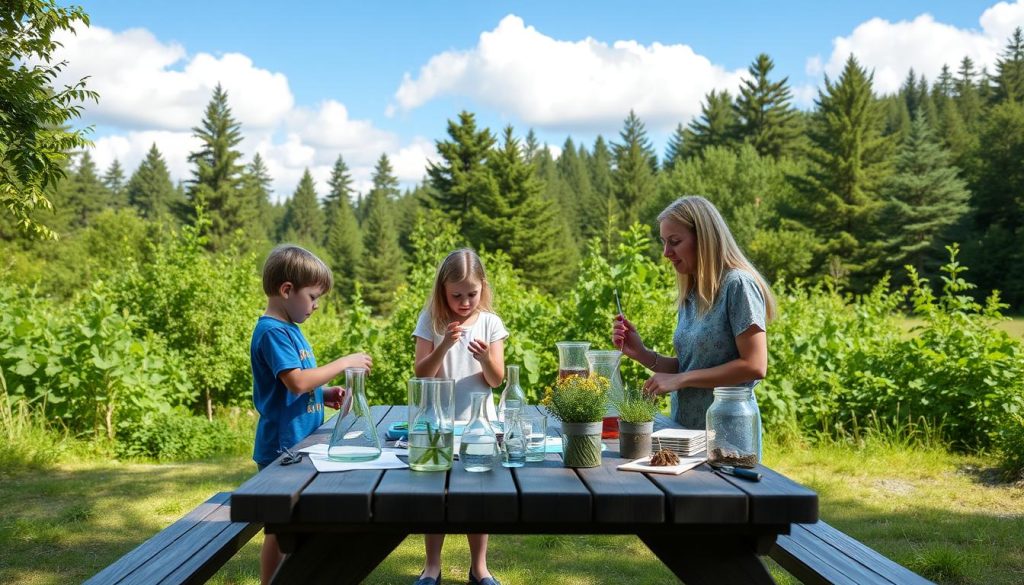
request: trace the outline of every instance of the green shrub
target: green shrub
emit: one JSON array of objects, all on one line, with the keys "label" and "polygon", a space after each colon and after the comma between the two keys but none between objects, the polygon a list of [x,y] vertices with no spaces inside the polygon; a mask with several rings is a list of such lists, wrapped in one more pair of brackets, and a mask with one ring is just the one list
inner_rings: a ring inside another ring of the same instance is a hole
[{"label": "green shrub", "polygon": [[1024,416],[1018,415],[1008,416],[997,432],[999,451],[1002,466],[1006,477],[1012,481],[1024,481]]},{"label": "green shrub", "polygon": [[118,429],[116,450],[119,457],[128,458],[150,458],[162,461],[176,461],[206,458],[218,454],[235,452],[236,436],[223,420],[210,420],[178,411],[148,415],[139,420],[124,424]]}]

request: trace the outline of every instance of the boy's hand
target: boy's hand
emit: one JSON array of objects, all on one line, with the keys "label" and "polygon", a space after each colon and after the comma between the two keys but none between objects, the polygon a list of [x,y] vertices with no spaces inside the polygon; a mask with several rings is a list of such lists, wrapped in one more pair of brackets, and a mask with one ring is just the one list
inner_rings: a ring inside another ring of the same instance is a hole
[{"label": "boy's hand", "polygon": [[347,389],[341,386],[332,386],[330,387],[325,387],[323,393],[325,405],[337,410],[340,410],[348,393]]},{"label": "boy's hand", "polygon": [[486,359],[489,346],[484,340],[475,339],[469,342],[468,348],[474,358],[478,360]]},{"label": "boy's hand", "polygon": [[367,353],[355,353],[349,355],[344,358],[345,362],[345,368],[365,368],[368,374],[372,368],[372,359]]}]

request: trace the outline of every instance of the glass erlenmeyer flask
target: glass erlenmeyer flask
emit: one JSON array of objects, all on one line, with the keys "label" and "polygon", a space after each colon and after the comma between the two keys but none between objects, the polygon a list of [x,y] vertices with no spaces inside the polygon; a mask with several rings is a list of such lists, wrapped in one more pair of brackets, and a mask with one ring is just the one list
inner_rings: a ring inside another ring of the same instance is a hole
[{"label": "glass erlenmeyer flask", "polygon": [[377,432],[375,422],[371,417],[365,394],[365,368],[347,368],[345,372],[346,378],[346,385],[350,393],[350,410],[341,417],[337,417],[328,450],[328,458],[334,461],[345,462],[358,462],[378,459],[382,451],[380,438]]},{"label": "glass erlenmeyer flask", "polygon": [[519,366],[515,365],[507,365],[506,384],[500,396],[499,404],[497,414],[499,426],[504,427],[504,411],[509,401],[518,400],[521,408],[527,404],[525,394],[519,382]]},{"label": "glass erlenmeyer flask", "polygon": [[606,414],[603,418],[602,439],[613,439],[618,438],[618,412],[614,405],[623,399],[624,391],[619,369],[622,353],[617,350],[591,350],[586,352],[586,358],[588,362],[591,375],[598,375],[607,379],[609,383]]},{"label": "glass erlenmeyer flask", "polygon": [[526,460],[526,454],[527,438],[521,423],[520,415],[521,409],[508,406],[506,410],[504,432],[504,437],[502,445],[502,466],[507,467],[524,467]]},{"label": "glass erlenmeyer flask", "polygon": [[468,472],[481,472],[490,471],[494,466],[499,454],[496,436],[495,432],[489,421],[485,401],[491,400],[490,393],[475,392],[471,394],[472,404],[472,417],[462,433],[459,453],[461,466]]},{"label": "glass erlenmeyer flask", "polygon": [[586,357],[586,353],[590,346],[589,342],[566,341],[556,343],[559,355],[559,365],[558,378],[562,379],[572,375],[577,375],[583,377],[588,376],[588,363]]},{"label": "glass erlenmeyer flask", "polygon": [[445,471],[451,468],[453,456],[454,428],[452,395],[453,391],[453,380],[436,378],[410,379],[409,387],[410,401],[409,442],[409,466],[415,471]]}]

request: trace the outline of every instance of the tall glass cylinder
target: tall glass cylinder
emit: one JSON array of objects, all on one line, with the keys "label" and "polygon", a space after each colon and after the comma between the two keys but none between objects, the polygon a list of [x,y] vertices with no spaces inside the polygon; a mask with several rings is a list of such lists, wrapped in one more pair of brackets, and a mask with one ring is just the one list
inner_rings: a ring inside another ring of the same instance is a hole
[{"label": "tall glass cylinder", "polygon": [[416,378],[409,381],[409,466],[416,471],[445,471],[451,468],[453,456],[454,428],[453,396],[453,380],[437,378]]},{"label": "tall glass cylinder", "polygon": [[328,458],[334,461],[347,462],[358,462],[378,459],[382,451],[381,441],[376,429],[375,421],[371,416],[365,393],[365,384],[366,368],[347,368],[345,372],[346,384],[350,394],[351,407],[345,415],[337,417],[328,448]]},{"label": "tall glass cylinder", "polygon": [[504,427],[504,411],[509,401],[519,401],[520,407],[525,406],[527,402],[524,391],[519,382],[519,365],[508,365],[506,369],[506,383],[500,397],[497,413],[499,427]]},{"label": "tall glass cylinder", "polygon": [[589,368],[586,356],[586,353],[590,346],[589,342],[567,341],[555,343],[559,354],[559,365],[558,378],[561,379],[574,375],[585,377],[589,374]]},{"label": "tall glass cylinder", "polygon": [[608,439],[618,438],[618,413],[615,405],[624,398],[624,389],[619,370],[622,353],[617,350],[588,350],[586,355],[591,375],[598,375],[606,378],[609,382],[607,411],[602,421],[602,439]]},{"label": "tall glass cylinder", "polygon": [[499,456],[498,445],[495,432],[491,425],[487,414],[486,401],[491,400],[490,393],[476,392],[471,394],[472,406],[472,416],[462,434],[459,453],[460,457],[460,463],[467,472],[484,472],[492,469]]}]

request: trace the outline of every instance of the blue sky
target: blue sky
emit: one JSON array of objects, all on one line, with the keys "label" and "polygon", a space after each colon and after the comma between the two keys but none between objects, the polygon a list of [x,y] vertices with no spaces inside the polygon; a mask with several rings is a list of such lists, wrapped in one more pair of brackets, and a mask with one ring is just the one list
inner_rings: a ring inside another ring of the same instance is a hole
[{"label": "blue sky", "polygon": [[674,124],[685,123],[699,111],[700,98],[712,88],[734,88],[757,53],[766,52],[776,61],[776,76],[789,76],[797,106],[809,107],[826,74],[834,75],[850,51],[876,72],[876,90],[891,91],[911,66],[932,78],[944,61],[953,66],[966,54],[982,64],[993,62],[1012,28],[1024,24],[1024,2],[924,1],[798,2],[381,2],[377,3],[216,1],[136,2],[98,0],[84,3],[93,27],[66,42],[71,75],[91,75],[102,104],[88,108],[82,122],[95,125],[96,159],[102,167],[116,157],[131,171],[153,141],[160,147],[178,180],[189,176],[184,158],[192,145],[189,128],[199,122],[212,85],[221,80],[247,137],[241,149],[248,155],[258,151],[269,162],[279,197],[289,195],[303,169],[310,168],[321,185],[339,153],[349,162],[359,186],[366,186],[374,159],[388,152],[406,186],[420,178],[434,141],[443,137],[447,120],[466,108],[495,131],[511,123],[521,136],[531,127],[557,151],[568,134],[589,144],[598,132],[613,140],[631,107],[644,119],[659,153]]}]

